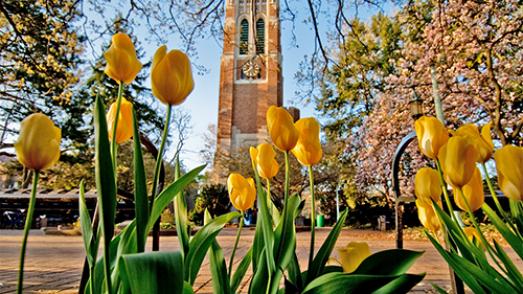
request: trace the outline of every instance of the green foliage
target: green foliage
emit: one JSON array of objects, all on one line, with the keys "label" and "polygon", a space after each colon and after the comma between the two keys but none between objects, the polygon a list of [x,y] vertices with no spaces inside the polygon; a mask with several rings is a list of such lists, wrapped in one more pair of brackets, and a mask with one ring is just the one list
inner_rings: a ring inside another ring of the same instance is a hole
[{"label": "green foliage", "polygon": [[[178,260],[177,255],[138,254],[143,248],[146,237],[161,214],[169,204],[187,185],[191,183],[205,167],[201,166],[189,172],[168,186],[157,196],[149,213],[147,208],[139,205],[135,207],[136,218],[118,235],[113,238],[116,195],[115,178],[107,133],[107,128],[104,107],[100,99],[97,99],[94,111],[95,124],[96,160],[96,183],[100,207],[100,226],[99,235],[90,231],[90,222],[83,197],[80,202],[81,224],[84,232],[87,259],[92,261],[96,259],[96,245],[100,240],[104,240],[103,247],[104,257],[95,264],[89,263],[91,275],[87,291],[92,290],[97,293],[105,289],[110,293],[122,292],[127,293],[133,289],[156,289],[158,282],[156,275],[148,276],[146,281],[136,283],[136,275],[144,265],[151,267],[151,271],[171,270],[170,266],[165,264],[173,258]],[[200,234],[195,245],[192,245],[192,260],[197,263],[202,261],[207,249],[204,244],[209,244],[223,226],[224,219],[228,216],[223,216],[221,225],[213,222]],[[136,186],[135,195],[137,204],[147,202],[144,167],[138,140],[135,140],[135,161],[139,161],[134,166],[134,174],[138,177],[135,181]],[[187,273],[194,279],[196,268]],[[134,118],[134,125],[136,135],[138,126]],[[187,287],[182,282],[179,287]],[[125,256],[124,261],[120,258]]]},{"label": "green foliage", "polygon": [[189,246],[189,250],[184,262],[184,268],[186,276],[186,281],[193,285],[202,263],[209,248],[213,243],[217,235],[226,224],[233,219],[239,216],[239,212],[231,212],[217,217],[200,229],[191,240]]},{"label": "green foliage", "polygon": [[216,216],[224,214],[230,211],[232,206],[230,202],[228,194],[227,189],[224,185],[220,184],[207,184],[202,186],[198,195],[195,199],[194,207],[190,214],[190,220],[195,223],[202,224],[205,210],[207,209],[212,216]]},{"label": "green foliage", "polygon": [[137,233],[137,249],[139,253],[144,251],[147,236],[146,227],[149,217],[149,212],[147,188],[145,171],[143,159],[136,115],[136,112],[133,108],[133,125],[134,161],[133,159],[134,167],[134,190],[135,214]]},{"label": "green foliage", "polygon": [[103,248],[104,252],[104,269],[106,285],[110,292],[111,287],[110,274],[110,253],[109,246],[114,233],[114,227],[116,208],[116,183],[110,151],[110,145],[107,134],[107,124],[105,114],[105,110],[101,100],[97,98],[95,104],[94,112],[95,130],[95,148],[96,152],[95,163],[95,172],[96,178],[97,196],[100,209],[100,228],[103,236],[104,244]]},{"label": "green foliage", "polygon": [[90,104],[76,98],[72,91],[80,78],[77,74],[81,61],[82,43],[85,39],[75,27],[75,23],[80,19],[78,7],[73,0],[57,1],[8,0],[0,2],[0,49],[0,59],[2,63],[0,70],[0,83],[3,87],[0,91],[0,118],[1,124],[0,129],[8,135],[15,133],[16,125],[11,122],[19,122],[28,115],[34,112],[42,112],[55,119],[55,123],[61,128],[65,146],[69,148],[75,148],[75,142],[71,139],[81,132],[86,123],[75,119],[87,112],[92,105],[93,98]]},{"label": "green foliage", "polygon": [[379,92],[384,90],[386,82],[385,78],[395,71],[394,62],[399,55],[401,36],[400,27],[398,21],[379,13],[372,17],[370,24],[355,19],[351,21],[352,30],[345,37],[345,43],[341,45],[338,64],[329,70],[329,78],[324,85],[323,95],[316,100],[316,108],[325,116],[331,118],[325,128],[328,137],[334,140],[344,138],[350,134],[352,129],[361,126],[366,116],[372,111]]},{"label": "green foliage", "polygon": [[[487,242],[485,237],[482,232],[477,230],[480,239],[478,243],[473,242],[468,238],[463,229],[456,222],[453,218],[444,211],[437,205],[433,205],[436,213],[440,220],[448,229],[448,236],[456,248],[445,249],[438,240],[427,231],[425,232],[429,239],[441,255],[464,283],[475,293],[507,293],[518,292],[523,286],[523,277],[520,271],[495,239],[493,245]],[[521,259],[522,255],[522,238],[517,231],[512,228],[510,223],[506,223],[501,220],[495,211],[490,208],[487,204],[483,204],[482,209],[506,241]],[[522,202],[518,203],[519,209],[523,209]],[[474,229],[479,230],[479,227]]]},{"label": "green foliage", "polygon": [[184,274],[182,270],[183,266],[183,258],[180,252],[149,252],[145,253],[124,255],[120,261],[122,270],[122,280],[128,287],[132,293],[165,293],[182,294],[184,287]]}]

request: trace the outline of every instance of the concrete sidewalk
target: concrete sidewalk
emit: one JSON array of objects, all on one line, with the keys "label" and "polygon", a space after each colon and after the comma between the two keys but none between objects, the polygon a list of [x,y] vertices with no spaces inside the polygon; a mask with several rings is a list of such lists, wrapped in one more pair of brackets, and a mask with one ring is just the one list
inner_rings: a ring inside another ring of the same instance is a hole
[{"label": "concrete sidewalk", "polygon": [[[24,293],[77,293],[84,254],[81,236],[48,236],[34,229],[30,234],[26,259],[26,268],[24,284]],[[430,283],[435,283],[444,288],[449,288],[449,278],[447,265],[428,241],[406,241],[405,248],[424,251],[424,255],[415,263],[410,272],[415,273],[427,272],[426,278],[414,289],[413,293],[433,293]],[[16,289],[17,270],[22,231],[0,230],[0,293],[13,293]],[[351,241],[367,241],[372,251],[378,251],[395,247],[391,233],[385,233],[374,231],[344,230],[340,236],[337,245],[341,247]],[[204,261],[194,288],[197,293],[212,293],[211,275],[208,262]],[[309,237],[309,232],[298,232],[297,237],[298,256],[302,270],[306,267],[308,257]],[[231,253],[236,231],[232,228],[225,228],[218,237],[218,241],[223,248],[226,262]],[[252,243],[254,229],[244,229],[235,260],[237,264]],[[179,246],[176,237],[167,236],[161,238],[161,250],[177,250]],[[329,229],[324,228],[317,231],[316,251],[328,234]],[[249,272],[241,283],[241,293],[246,293],[251,275]],[[148,248],[151,247],[149,238]]]}]

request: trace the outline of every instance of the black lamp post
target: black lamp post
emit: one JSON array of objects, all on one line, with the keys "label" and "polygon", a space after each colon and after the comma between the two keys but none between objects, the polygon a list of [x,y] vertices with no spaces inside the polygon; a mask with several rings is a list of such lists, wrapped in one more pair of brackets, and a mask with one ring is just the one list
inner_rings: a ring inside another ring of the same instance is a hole
[{"label": "black lamp post", "polygon": [[[399,172],[399,166],[401,157],[410,143],[416,139],[416,133],[413,130],[402,139],[395,152],[392,163],[392,186],[395,196],[395,219],[396,241],[396,246],[399,250],[403,248],[403,232],[402,215],[403,211],[400,197]],[[423,102],[414,90],[412,98],[409,102],[411,116],[414,120],[414,121],[423,116]]]},{"label": "black lamp post", "polygon": [[[399,250],[403,248],[403,236],[402,213],[403,211],[400,196],[400,188],[398,175],[399,173],[399,166],[401,157],[410,143],[416,139],[416,134],[413,130],[403,138],[397,148],[394,155],[392,165],[392,183],[395,196],[395,214],[396,236],[396,246]],[[423,116],[423,107],[422,101],[415,91],[414,92],[412,98],[409,103],[412,119],[416,120],[422,116]],[[452,288],[453,293],[460,294],[465,294],[463,283],[455,274],[451,268],[449,268]]]}]

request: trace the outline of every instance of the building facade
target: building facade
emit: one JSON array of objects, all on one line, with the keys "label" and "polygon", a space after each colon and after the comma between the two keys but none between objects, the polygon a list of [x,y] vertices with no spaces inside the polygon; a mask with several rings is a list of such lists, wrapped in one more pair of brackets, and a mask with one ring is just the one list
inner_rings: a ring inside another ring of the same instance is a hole
[{"label": "building facade", "polygon": [[272,105],[282,106],[282,83],[279,5],[279,0],[226,0],[223,51],[221,59],[219,107],[217,130],[217,154],[227,155],[236,149],[256,144],[267,139],[266,120],[266,111]]}]

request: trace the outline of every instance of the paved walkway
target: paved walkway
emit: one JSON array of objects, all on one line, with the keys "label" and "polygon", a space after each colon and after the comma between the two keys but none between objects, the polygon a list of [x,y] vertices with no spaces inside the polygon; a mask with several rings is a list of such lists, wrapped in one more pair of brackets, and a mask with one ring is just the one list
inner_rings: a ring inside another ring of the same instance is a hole
[{"label": "paved walkway", "polygon": [[[76,293],[80,277],[84,253],[81,236],[52,236],[44,235],[39,231],[35,230],[30,232],[26,261],[25,286],[24,293]],[[428,241],[405,241],[405,248],[425,251],[425,253],[412,268],[410,272],[415,273],[427,272],[427,277],[414,289],[414,293],[432,293],[430,284],[435,283],[445,288],[449,288],[448,273],[448,268],[442,259]],[[20,242],[21,244],[22,231],[16,231],[0,230],[0,294],[15,292]],[[392,233],[344,230],[339,238],[337,246],[342,246],[351,241],[367,241],[373,252],[395,247]],[[212,293],[211,276],[208,263],[205,260],[195,285],[196,293]],[[297,236],[298,256],[302,269],[306,266],[308,256],[309,234],[301,231]],[[229,258],[234,241],[235,229],[224,229],[217,239],[223,248],[226,261]],[[235,261],[238,262],[252,242],[254,230],[245,229],[242,233]],[[161,237],[161,250],[177,250],[179,241],[174,237]],[[318,232],[316,250],[319,247],[328,233],[328,229],[323,229]],[[241,292],[246,294],[250,274],[244,278],[241,287]]]}]

